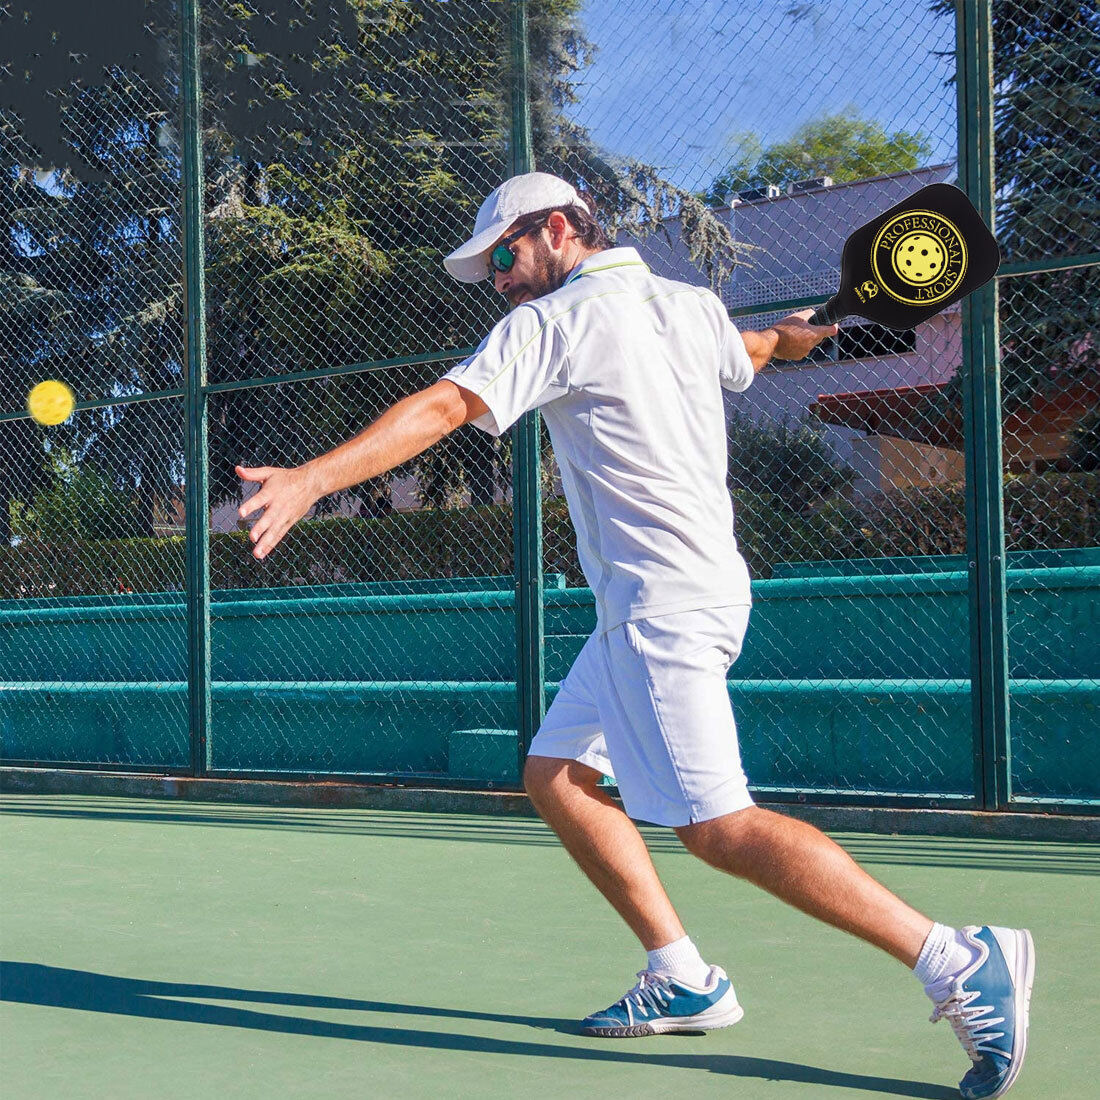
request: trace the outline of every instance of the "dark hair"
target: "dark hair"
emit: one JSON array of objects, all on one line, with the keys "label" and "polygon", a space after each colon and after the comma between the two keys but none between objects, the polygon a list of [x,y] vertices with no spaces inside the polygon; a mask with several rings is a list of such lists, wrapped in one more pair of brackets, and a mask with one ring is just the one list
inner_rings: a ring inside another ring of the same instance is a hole
[{"label": "dark hair", "polygon": [[582,245],[593,251],[600,251],[611,247],[610,241],[605,231],[595,218],[592,211],[593,204],[590,198],[582,194],[581,198],[588,208],[583,209],[573,204],[547,208],[525,216],[522,223],[525,226],[545,222],[552,213],[560,213],[566,218]]}]

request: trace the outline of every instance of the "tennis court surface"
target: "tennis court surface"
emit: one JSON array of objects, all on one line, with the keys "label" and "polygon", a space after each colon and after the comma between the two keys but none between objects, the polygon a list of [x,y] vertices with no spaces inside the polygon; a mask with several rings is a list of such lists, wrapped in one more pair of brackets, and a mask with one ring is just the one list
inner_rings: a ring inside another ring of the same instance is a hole
[{"label": "tennis court surface", "polygon": [[[10,1098],[232,1098],[672,1096],[834,1100],[879,1096],[950,1098],[967,1060],[945,1024],[928,1024],[929,1005],[915,980],[891,959],[697,863],[661,830],[650,834],[659,869],[704,955],[728,968],[747,1013],[742,1023],[711,1035],[599,1041],[576,1034],[576,1020],[624,993],[645,955],[541,824],[530,820],[355,810],[314,810],[88,797],[11,795],[2,799],[3,1092]],[[1012,1097],[1069,1100],[1097,1095],[1091,1078],[1098,1002],[1096,884],[1100,845],[885,836],[833,834],[892,889],[942,921],[1028,925],[1039,952],[1029,1060]]]}]

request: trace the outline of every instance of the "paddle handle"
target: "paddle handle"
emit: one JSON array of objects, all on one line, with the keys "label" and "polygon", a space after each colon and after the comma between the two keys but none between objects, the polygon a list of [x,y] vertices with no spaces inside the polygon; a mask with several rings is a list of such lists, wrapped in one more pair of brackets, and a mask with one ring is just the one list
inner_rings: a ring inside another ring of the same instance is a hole
[{"label": "paddle handle", "polygon": [[808,323],[812,325],[822,325],[835,324],[846,315],[840,306],[838,296],[834,296],[818,308],[809,319]]}]

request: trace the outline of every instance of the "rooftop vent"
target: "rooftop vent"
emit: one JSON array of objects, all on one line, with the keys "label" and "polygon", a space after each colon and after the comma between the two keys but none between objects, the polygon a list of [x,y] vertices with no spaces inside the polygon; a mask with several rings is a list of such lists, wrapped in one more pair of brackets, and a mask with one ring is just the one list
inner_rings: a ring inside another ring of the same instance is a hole
[{"label": "rooftop vent", "polygon": [[778,185],[773,184],[769,184],[763,187],[754,188],[742,190],[738,192],[738,198],[743,201],[748,202],[779,197],[781,191]]},{"label": "rooftop vent", "polygon": [[833,177],[825,176],[791,182],[788,186],[788,194],[793,195],[830,187],[833,185]]}]

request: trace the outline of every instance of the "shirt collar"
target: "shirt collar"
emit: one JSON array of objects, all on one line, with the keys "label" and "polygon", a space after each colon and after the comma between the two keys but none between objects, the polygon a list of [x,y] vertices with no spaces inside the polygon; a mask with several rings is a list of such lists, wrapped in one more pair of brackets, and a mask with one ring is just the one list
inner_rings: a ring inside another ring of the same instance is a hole
[{"label": "shirt collar", "polygon": [[648,272],[649,269],[634,247],[618,247],[601,251],[587,258],[575,267],[565,281],[565,286],[581,277],[614,268],[639,267]]}]

